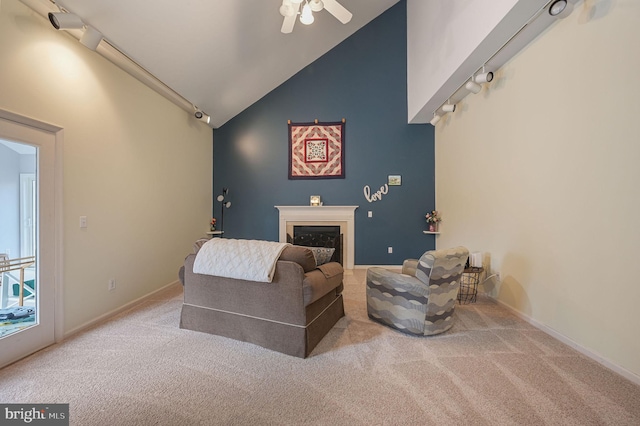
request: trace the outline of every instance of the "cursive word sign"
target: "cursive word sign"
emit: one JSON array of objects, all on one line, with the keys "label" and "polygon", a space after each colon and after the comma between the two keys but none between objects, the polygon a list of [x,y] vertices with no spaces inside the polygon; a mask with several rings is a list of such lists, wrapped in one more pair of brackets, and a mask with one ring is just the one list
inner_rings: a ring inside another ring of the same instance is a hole
[{"label": "cursive word sign", "polygon": [[383,184],[385,185],[381,186],[379,190],[372,194],[371,195],[371,190],[369,186],[368,185],[364,186],[363,191],[364,191],[364,195],[368,202],[373,202],[378,201],[382,199],[382,195],[386,195],[388,192],[388,184]]}]

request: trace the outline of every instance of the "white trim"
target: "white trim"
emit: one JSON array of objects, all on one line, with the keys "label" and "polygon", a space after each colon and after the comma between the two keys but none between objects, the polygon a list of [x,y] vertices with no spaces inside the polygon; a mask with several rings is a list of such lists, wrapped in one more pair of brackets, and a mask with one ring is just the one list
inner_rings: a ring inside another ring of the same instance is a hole
[{"label": "white trim", "polygon": [[401,269],[403,265],[355,265],[353,269],[367,269],[375,267],[381,268],[392,269]]},{"label": "white trim", "polygon": [[[0,109],[0,119],[9,139],[38,147],[38,206],[37,229],[38,234],[37,255],[39,265],[37,269],[40,295],[37,302],[41,321],[35,326],[13,336],[6,336],[4,344],[11,344],[11,350],[3,354],[1,364],[14,361],[56,342],[60,341],[64,327],[63,315],[62,282],[63,273],[62,192],[62,159],[63,151],[60,127],[9,111]],[[47,285],[41,277],[43,273],[46,274]],[[43,214],[44,205],[47,211]],[[44,303],[47,299],[52,302]]]},{"label": "white trim", "polygon": [[564,343],[607,368],[640,386],[640,377],[632,372],[616,364],[605,357],[598,354],[574,341],[566,336],[538,321],[498,299],[488,295],[486,295],[521,319],[549,335]]},{"label": "white trim", "polygon": [[287,222],[345,222],[346,226],[345,239],[346,239],[345,248],[344,265],[345,269],[353,269],[355,256],[355,210],[360,206],[275,206],[279,211],[279,242],[287,242]]}]

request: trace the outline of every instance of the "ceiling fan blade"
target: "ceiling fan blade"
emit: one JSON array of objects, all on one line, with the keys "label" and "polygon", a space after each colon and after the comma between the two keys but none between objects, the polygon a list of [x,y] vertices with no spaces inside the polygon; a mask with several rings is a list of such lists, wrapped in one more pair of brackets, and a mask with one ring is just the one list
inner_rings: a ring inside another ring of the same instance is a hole
[{"label": "ceiling fan blade", "polygon": [[352,13],[350,12],[339,3],[335,0],[323,0],[324,8],[342,23],[347,24],[352,18]]},{"label": "ceiling fan blade", "polygon": [[293,9],[293,14],[284,17],[283,23],[281,28],[281,32],[287,34],[292,32],[298,13],[300,7],[300,3],[295,4],[290,4]]}]

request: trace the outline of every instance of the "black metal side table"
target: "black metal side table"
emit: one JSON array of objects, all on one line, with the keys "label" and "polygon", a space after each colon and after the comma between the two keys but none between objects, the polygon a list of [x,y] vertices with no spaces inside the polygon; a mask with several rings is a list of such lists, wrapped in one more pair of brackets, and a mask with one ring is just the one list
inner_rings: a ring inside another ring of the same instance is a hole
[{"label": "black metal side table", "polygon": [[460,304],[476,303],[477,292],[481,274],[484,272],[484,267],[469,267],[465,268],[460,278],[459,289],[457,299]]}]

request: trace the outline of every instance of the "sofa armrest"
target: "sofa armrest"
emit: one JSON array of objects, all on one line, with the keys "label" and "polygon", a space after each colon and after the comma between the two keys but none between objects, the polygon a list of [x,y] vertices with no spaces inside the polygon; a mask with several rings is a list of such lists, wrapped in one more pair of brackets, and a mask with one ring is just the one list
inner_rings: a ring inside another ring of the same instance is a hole
[{"label": "sofa armrest", "polygon": [[416,277],[391,271],[380,267],[372,267],[367,270],[366,284],[368,288],[392,288],[404,292],[408,292],[415,296],[420,296],[425,298],[425,303],[429,293],[429,287],[417,278]]},{"label": "sofa armrest", "polygon": [[402,274],[410,275],[415,277],[418,263],[418,259],[408,259],[403,262],[402,269]]},{"label": "sofa armrest", "polygon": [[303,285],[304,299],[305,307],[324,296],[333,290],[337,289],[342,284],[344,271],[341,265],[336,262],[331,262],[326,264],[321,265],[316,269],[305,274]]}]

